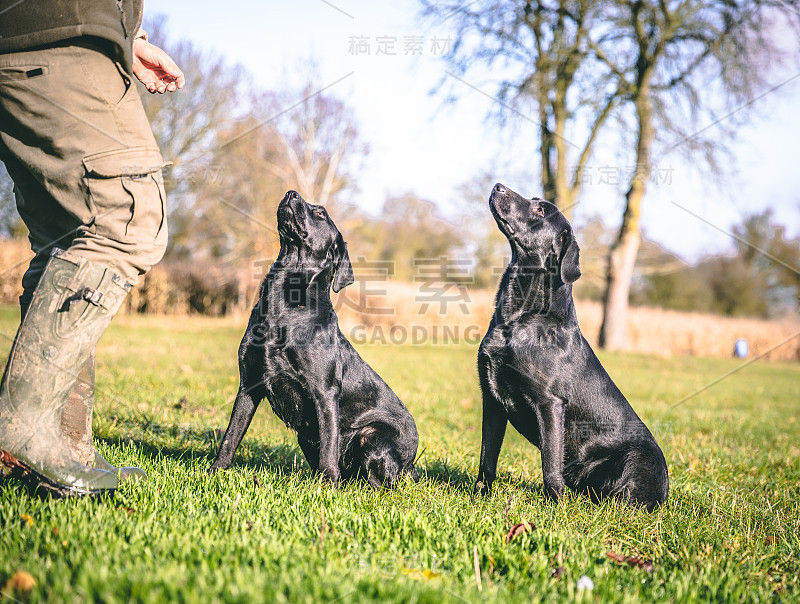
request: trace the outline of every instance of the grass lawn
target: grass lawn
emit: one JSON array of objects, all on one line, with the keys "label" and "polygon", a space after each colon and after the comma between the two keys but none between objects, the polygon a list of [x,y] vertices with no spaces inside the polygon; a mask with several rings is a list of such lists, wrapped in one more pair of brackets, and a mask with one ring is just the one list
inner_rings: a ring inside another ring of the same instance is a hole
[{"label": "grass lawn", "polygon": [[[199,602],[412,600],[421,602],[462,601],[735,601],[796,600],[800,595],[800,365],[757,362],[679,405],[673,403],[739,365],[736,361],[601,354],[600,359],[660,442],[670,468],[671,490],[667,505],[651,514],[608,502],[598,506],[571,494],[559,505],[544,501],[539,452],[510,428],[500,459],[500,474],[490,499],[471,496],[479,455],[481,409],[474,347],[360,346],[360,351],[404,401],[416,419],[420,435],[422,481],[402,483],[394,492],[377,493],[362,483],[349,483],[334,491],[309,471],[293,436],[263,403],[229,471],[212,477],[206,474],[229,416],[238,383],[236,352],[243,327],[220,321],[122,317],[103,337],[98,355],[98,400],[94,423],[99,449],[110,461],[141,466],[150,474],[146,483],[122,487],[113,499],[52,501],[33,498],[14,480],[0,485],[0,590],[20,569],[31,574],[37,583],[28,594],[7,588],[11,601],[175,601]],[[1,309],[2,351],[8,351],[16,325],[16,310]],[[609,557],[608,552],[652,561],[652,571]],[[525,521],[533,528],[505,542],[510,527]],[[594,589],[577,590],[583,575],[592,580]]]}]

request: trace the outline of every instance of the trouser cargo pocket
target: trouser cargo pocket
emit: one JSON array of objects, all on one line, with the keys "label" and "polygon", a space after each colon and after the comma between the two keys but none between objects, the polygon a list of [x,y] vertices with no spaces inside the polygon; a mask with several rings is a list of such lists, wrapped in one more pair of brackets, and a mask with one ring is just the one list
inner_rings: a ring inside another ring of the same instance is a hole
[{"label": "trouser cargo pocket", "polygon": [[103,152],[84,157],[85,181],[88,191],[89,208],[94,219],[93,227],[95,234],[123,243],[137,243],[165,245],[167,237],[166,202],[162,170],[167,165],[157,148],[137,147]]}]

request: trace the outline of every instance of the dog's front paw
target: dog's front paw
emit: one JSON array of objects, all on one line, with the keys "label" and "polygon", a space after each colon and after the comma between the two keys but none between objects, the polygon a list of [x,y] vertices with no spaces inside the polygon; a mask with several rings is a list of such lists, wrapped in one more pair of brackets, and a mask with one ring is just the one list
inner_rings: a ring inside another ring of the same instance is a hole
[{"label": "dog's front paw", "polygon": [[334,469],[326,468],[320,470],[324,481],[329,484],[335,489],[339,487],[338,486],[340,481],[340,472],[338,468]]},{"label": "dog's front paw", "polygon": [[478,479],[475,483],[473,490],[473,495],[479,495],[485,497],[489,496],[491,491],[491,484],[485,481]]},{"label": "dog's front paw", "polygon": [[558,479],[545,479],[544,484],[544,493],[546,498],[552,501],[558,502],[562,498],[565,487],[562,477],[558,477]]},{"label": "dog's front paw", "polygon": [[212,475],[216,474],[219,470],[225,471],[228,467],[228,466],[219,462],[215,462],[207,469],[207,474]]}]

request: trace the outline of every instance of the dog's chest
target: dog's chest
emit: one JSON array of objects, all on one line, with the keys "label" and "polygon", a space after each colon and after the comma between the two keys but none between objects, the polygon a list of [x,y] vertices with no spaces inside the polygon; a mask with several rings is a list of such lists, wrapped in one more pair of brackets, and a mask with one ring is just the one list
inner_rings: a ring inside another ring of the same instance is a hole
[{"label": "dog's chest", "polygon": [[497,329],[488,334],[481,346],[481,354],[488,385],[494,398],[502,405],[509,418],[518,430],[538,446],[538,430],[536,417],[532,407],[540,397],[541,393],[549,391],[552,386],[552,377],[541,360],[552,357],[552,348],[561,349],[563,344],[557,331],[548,329],[532,330],[516,330],[511,328],[504,330]]},{"label": "dog's chest", "polygon": [[292,377],[278,377],[265,381],[267,396],[274,413],[290,428],[303,435],[308,435],[318,432],[318,423],[316,415],[316,409],[314,403],[307,394],[307,388],[299,379]]}]

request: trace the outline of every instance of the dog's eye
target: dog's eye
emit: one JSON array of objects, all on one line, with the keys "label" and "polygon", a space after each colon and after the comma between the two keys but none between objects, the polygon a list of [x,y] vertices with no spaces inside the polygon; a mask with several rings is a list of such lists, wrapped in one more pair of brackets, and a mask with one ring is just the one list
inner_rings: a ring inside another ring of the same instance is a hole
[{"label": "dog's eye", "polygon": [[543,208],[540,206],[536,206],[538,207],[534,208],[534,212],[540,216],[544,217],[545,213]]},{"label": "dog's eye", "polygon": [[314,211],[314,215],[319,218],[325,218],[325,211],[320,209],[318,209]]}]

